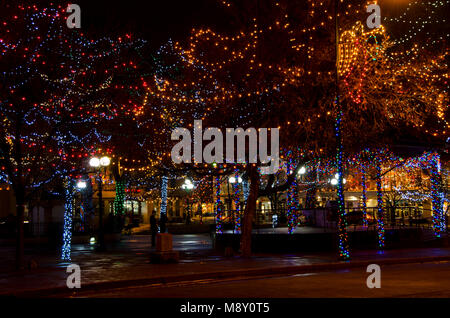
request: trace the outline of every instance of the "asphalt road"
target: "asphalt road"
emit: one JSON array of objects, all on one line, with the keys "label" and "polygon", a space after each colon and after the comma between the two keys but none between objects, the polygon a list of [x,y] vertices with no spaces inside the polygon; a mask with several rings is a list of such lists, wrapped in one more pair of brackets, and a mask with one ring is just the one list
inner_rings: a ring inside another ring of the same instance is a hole
[{"label": "asphalt road", "polygon": [[228,298],[232,297],[245,298],[253,297],[270,298],[307,298],[312,297],[317,298],[340,297],[405,297],[409,298],[422,297],[450,297],[450,262],[438,262],[434,263],[393,265],[381,266],[381,288],[369,289],[366,284],[367,277],[371,274],[366,272],[366,268],[356,268],[342,271],[302,274],[291,276],[240,278],[238,277],[226,280],[209,280],[130,287],[118,289],[86,292],[78,292],[74,297],[83,297],[158,298]]}]

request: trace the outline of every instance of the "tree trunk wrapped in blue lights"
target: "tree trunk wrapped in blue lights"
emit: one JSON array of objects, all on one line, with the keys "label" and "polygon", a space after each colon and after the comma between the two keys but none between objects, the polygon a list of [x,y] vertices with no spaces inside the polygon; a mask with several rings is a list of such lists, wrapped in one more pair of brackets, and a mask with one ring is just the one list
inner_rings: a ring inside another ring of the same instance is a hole
[{"label": "tree trunk wrapped in blue lights", "polygon": [[365,165],[363,164],[362,163],[360,167],[361,177],[362,197],[362,202],[363,224],[364,226],[368,226],[367,213],[367,197],[366,193],[367,189],[366,184],[366,176]]},{"label": "tree trunk wrapped in blue lights", "polygon": [[291,234],[294,232],[297,226],[298,222],[298,208],[297,187],[297,182],[293,181],[290,186],[287,195],[287,204],[288,210],[287,208],[288,229],[288,233]]},{"label": "tree trunk wrapped in blue lights", "polygon": [[167,194],[168,178],[165,176],[162,177],[161,197],[161,202],[160,213],[162,214],[166,214],[167,210]]},{"label": "tree trunk wrapped in blue lights", "polygon": [[233,184],[234,195],[235,211],[235,228],[234,226],[235,233],[241,233],[241,221],[240,200],[240,189],[239,184],[240,186],[239,179],[239,173],[238,169],[235,169],[235,173],[234,178],[235,176],[235,181]]},{"label": "tree trunk wrapped in blue lights", "polygon": [[65,184],[65,193],[64,218],[63,237],[63,241],[61,259],[69,261],[71,260],[71,253],[72,231],[72,225],[74,209],[74,198],[73,183],[71,180],[67,180]]},{"label": "tree trunk wrapped in blue lights", "polygon": [[217,234],[221,234],[223,233],[222,224],[223,204],[222,206],[220,198],[221,188],[221,183],[220,176],[218,176],[214,179],[216,179],[215,188],[216,186],[216,191],[215,196],[216,194],[215,206],[215,210],[216,228],[216,232]]},{"label": "tree trunk wrapped in blue lights", "polygon": [[382,189],[381,170],[381,159],[377,158],[376,161],[376,172],[377,194],[377,225],[378,245],[379,249],[383,249],[385,245],[385,233],[384,220],[383,197]]},{"label": "tree trunk wrapped in blue lights", "polygon": [[[338,199],[338,237],[339,241],[338,245],[339,251],[339,258],[345,260],[350,259],[350,254],[348,240],[347,227],[347,223],[345,207],[343,183],[344,168],[343,167],[343,147],[341,127],[342,115],[342,111],[338,108],[337,117],[335,123],[335,130],[338,146],[336,158],[338,173],[337,193]],[[339,99],[336,99],[337,104]]]},{"label": "tree trunk wrapped in blue lights", "polygon": [[[287,196],[287,213],[288,229],[288,233],[291,234],[295,231],[297,225],[298,215],[298,205],[299,207],[297,192],[297,182],[295,177],[288,189]],[[287,167],[287,171],[288,175],[294,173],[295,169],[291,159]]]},{"label": "tree trunk wrapped in blue lights", "polygon": [[244,179],[242,183],[243,191],[243,195],[244,203],[246,203],[248,198],[250,189],[249,186],[249,181],[246,179]]},{"label": "tree trunk wrapped in blue lights", "polygon": [[442,180],[440,168],[440,157],[438,153],[433,153],[432,155],[430,164],[431,164],[430,174],[431,188],[432,207],[433,215],[433,228],[435,236],[439,238],[445,230],[445,216],[443,212],[444,195],[442,185]]},{"label": "tree trunk wrapped in blue lights", "polygon": [[123,215],[124,209],[125,188],[125,183],[124,181],[119,179],[120,180],[116,180],[115,192],[114,207],[114,211],[116,215]]}]

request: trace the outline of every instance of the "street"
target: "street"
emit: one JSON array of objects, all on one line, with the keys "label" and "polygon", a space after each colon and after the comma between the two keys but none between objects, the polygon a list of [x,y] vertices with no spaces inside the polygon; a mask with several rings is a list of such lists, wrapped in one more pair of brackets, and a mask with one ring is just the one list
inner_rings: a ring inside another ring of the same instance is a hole
[{"label": "street", "polygon": [[72,295],[72,297],[115,297],[136,298],[140,297],[159,298],[229,298],[237,297],[244,298],[254,297],[259,298],[309,298],[350,297],[450,297],[450,262],[437,262],[433,263],[394,265],[381,266],[381,289],[369,289],[366,285],[366,280],[370,273],[366,273],[366,268],[356,268],[342,271],[303,274],[279,277],[273,277],[235,278],[224,280],[207,280],[166,284],[158,284],[97,291],[81,292]]}]

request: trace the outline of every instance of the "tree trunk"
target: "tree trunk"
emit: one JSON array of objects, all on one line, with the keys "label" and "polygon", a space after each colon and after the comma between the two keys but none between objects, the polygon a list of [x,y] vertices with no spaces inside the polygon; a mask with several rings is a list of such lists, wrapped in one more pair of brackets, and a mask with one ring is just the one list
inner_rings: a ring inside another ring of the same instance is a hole
[{"label": "tree trunk", "polygon": [[17,224],[16,233],[16,269],[23,269],[24,267],[24,221],[25,204],[24,191],[23,187],[19,187],[15,192],[16,198],[16,220]]},{"label": "tree trunk", "polygon": [[366,175],[365,166],[363,165],[360,166],[361,176],[362,198],[362,204],[363,220],[363,224],[364,226],[368,226],[367,213],[367,194]]},{"label": "tree trunk", "polygon": [[241,255],[245,257],[251,256],[251,244],[252,226],[252,222],[256,212],[256,202],[258,197],[259,185],[259,174],[256,167],[249,165],[248,169],[250,181],[250,192],[248,197],[246,206],[244,212],[244,216],[242,224],[241,249]]},{"label": "tree trunk", "polygon": [[384,220],[383,197],[382,187],[381,170],[381,164],[380,159],[376,158],[376,171],[377,193],[377,223],[378,245],[379,249],[383,249],[385,245],[385,235]]},{"label": "tree trunk", "polygon": [[116,187],[115,186],[116,195],[114,201],[114,213],[116,216],[121,217],[124,213],[124,208],[125,186],[125,182],[122,177],[123,177],[120,170],[120,161],[119,159],[115,165],[114,163],[112,170],[115,181]]},{"label": "tree trunk", "polygon": [[431,163],[430,175],[431,187],[432,210],[433,214],[433,228],[435,237],[441,237],[442,233],[445,232],[445,223],[443,209],[443,196],[444,198],[442,183],[442,179],[439,167],[440,158],[438,153],[433,153]]},{"label": "tree trunk", "polygon": [[25,181],[23,175],[23,161],[21,139],[21,135],[23,119],[22,115],[16,123],[13,155],[16,163],[16,178],[12,177],[14,176],[11,161],[8,168],[14,192],[16,199],[16,220],[17,224],[16,241],[16,269],[24,269],[24,228],[25,196]]}]

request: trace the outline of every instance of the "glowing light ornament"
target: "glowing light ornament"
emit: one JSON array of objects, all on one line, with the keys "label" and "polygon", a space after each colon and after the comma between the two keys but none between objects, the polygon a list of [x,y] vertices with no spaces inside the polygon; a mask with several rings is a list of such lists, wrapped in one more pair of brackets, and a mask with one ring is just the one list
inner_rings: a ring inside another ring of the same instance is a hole
[{"label": "glowing light ornament", "polygon": [[[378,42],[377,37],[382,38],[385,36],[385,30],[383,26],[366,32],[362,23],[358,21],[351,30],[343,32],[340,36],[338,54],[338,73],[342,78],[347,90],[347,95],[351,98],[354,103],[358,104],[362,103],[361,92],[363,88],[363,80],[365,79],[368,68],[369,56],[371,61],[377,61],[377,56],[383,53],[384,47]],[[349,83],[353,76],[353,83]],[[369,43],[372,40],[373,44]]]},{"label": "glowing light ornament", "polygon": [[215,209],[216,229],[216,234],[221,234],[223,233],[222,222],[223,206],[220,199],[221,189],[221,180],[219,175],[215,179]]},{"label": "glowing light ornament", "polygon": [[162,214],[166,214],[167,210],[167,194],[168,178],[165,176],[162,177],[161,196],[161,204],[160,213]]},{"label": "glowing light ornament", "polygon": [[66,180],[65,185],[65,195],[64,216],[63,237],[63,241],[61,257],[62,260],[71,261],[71,253],[72,231],[72,225],[74,210],[74,196],[73,185],[71,180]]}]

